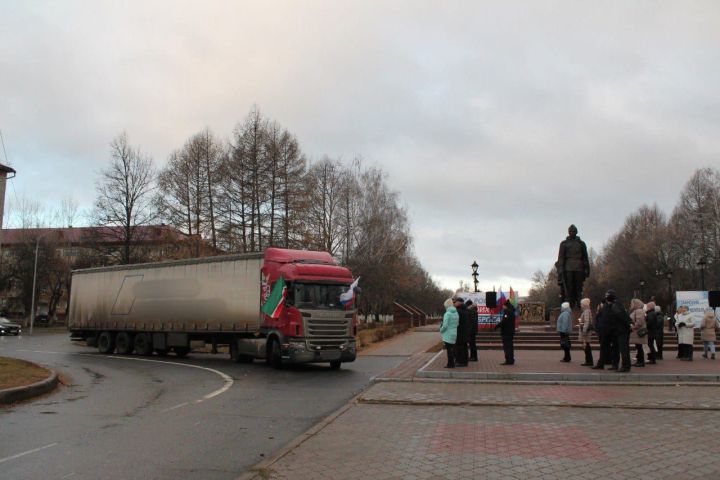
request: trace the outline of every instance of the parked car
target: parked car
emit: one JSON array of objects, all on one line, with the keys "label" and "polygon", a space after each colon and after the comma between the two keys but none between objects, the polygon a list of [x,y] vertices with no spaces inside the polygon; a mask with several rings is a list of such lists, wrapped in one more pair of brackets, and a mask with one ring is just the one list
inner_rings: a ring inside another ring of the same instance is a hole
[{"label": "parked car", "polygon": [[14,323],[4,317],[0,317],[0,336],[9,335],[18,335],[22,332],[22,328],[20,324]]}]

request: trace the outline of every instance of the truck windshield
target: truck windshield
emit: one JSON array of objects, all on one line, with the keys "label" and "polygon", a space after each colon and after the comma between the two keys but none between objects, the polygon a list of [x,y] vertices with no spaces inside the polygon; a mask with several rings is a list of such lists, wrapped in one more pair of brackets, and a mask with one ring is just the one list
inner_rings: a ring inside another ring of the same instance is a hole
[{"label": "truck windshield", "polygon": [[349,286],[324,284],[294,283],[294,304],[299,308],[343,308],[340,302],[340,295],[348,289]]}]

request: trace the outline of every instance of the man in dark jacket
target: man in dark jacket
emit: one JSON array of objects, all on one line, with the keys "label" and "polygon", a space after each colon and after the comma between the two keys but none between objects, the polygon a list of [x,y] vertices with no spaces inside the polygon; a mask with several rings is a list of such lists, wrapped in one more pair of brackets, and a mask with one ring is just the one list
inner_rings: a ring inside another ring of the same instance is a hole
[{"label": "man in dark jacket", "polygon": [[656,348],[657,342],[657,328],[658,320],[655,308],[655,303],[651,301],[646,306],[647,310],[646,315],[647,338],[649,350],[647,357],[649,364],[656,364],[657,352]]},{"label": "man in dark jacket", "polygon": [[468,350],[467,345],[469,334],[469,326],[468,311],[463,298],[458,297],[453,300],[459,316],[459,320],[457,330],[456,350],[455,354],[456,362],[456,367],[464,367],[468,365]]},{"label": "man in dark jacket", "polygon": [[656,336],[657,348],[656,359],[663,359],[664,333],[665,318],[661,308],[657,304],[655,308],[656,312],[657,324]]},{"label": "man in dark jacket", "polygon": [[476,305],[469,298],[466,302],[468,312],[469,328],[468,344],[469,350],[469,361],[477,362],[478,358],[477,347],[476,340],[477,342],[478,322],[478,310]]},{"label": "man in dark jacket", "polygon": [[629,372],[631,363],[630,359],[629,344],[629,336],[632,322],[626,310],[622,304],[618,299],[614,290],[608,290],[605,299],[608,310],[608,320],[609,333],[616,342],[617,353],[621,362],[617,372],[622,373]]},{"label": "man in dark jacket", "polygon": [[503,315],[501,320],[495,327],[495,329],[500,329],[505,360],[501,365],[511,365],[515,364],[514,353],[515,315],[515,310],[513,305],[507,300],[503,306]]},{"label": "man in dark jacket", "polygon": [[608,334],[608,312],[605,303],[599,305],[595,318],[595,329],[599,339],[600,345],[600,353],[597,364],[592,369],[604,369],[606,363],[608,363],[610,358],[611,344],[610,337]]}]

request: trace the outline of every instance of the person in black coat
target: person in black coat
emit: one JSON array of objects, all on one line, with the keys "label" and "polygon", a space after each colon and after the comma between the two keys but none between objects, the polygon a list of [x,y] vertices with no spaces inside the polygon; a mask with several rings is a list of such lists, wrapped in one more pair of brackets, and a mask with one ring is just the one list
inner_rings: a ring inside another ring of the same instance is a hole
[{"label": "person in black coat", "polygon": [[649,364],[656,364],[657,353],[656,346],[658,342],[657,333],[658,317],[655,308],[655,303],[651,301],[646,306],[647,310],[646,317],[647,339],[649,350],[647,357]]},{"label": "person in black coat", "polygon": [[477,307],[472,300],[467,300],[466,304],[468,312],[469,330],[468,340],[469,354],[469,361],[478,362],[477,343],[476,345],[478,329],[478,311]]},{"label": "person in black coat", "polygon": [[505,360],[501,365],[512,365],[515,363],[514,352],[515,319],[515,310],[513,305],[507,300],[503,306],[503,315],[501,320],[495,327],[495,329],[500,329]]},{"label": "person in black coat", "polygon": [[665,318],[661,308],[657,304],[655,308],[656,312],[657,324],[656,336],[657,348],[656,359],[663,360],[664,333],[664,328]]},{"label": "person in black coat", "polygon": [[463,298],[458,297],[453,300],[459,316],[457,332],[456,349],[455,355],[456,359],[456,367],[463,367],[468,365],[468,350],[467,346],[469,334],[469,313]]},{"label": "person in black coat", "polygon": [[630,359],[629,342],[629,337],[631,329],[631,320],[626,310],[622,304],[618,299],[614,290],[609,290],[606,294],[606,306],[608,314],[608,321],[609,333],[614,340],[618,358],[613,358],[613,362],[621,361],[621,365],[613,364],[613,367],[620,367],[616,370],[620,373],[629,372],[631,363]]}]

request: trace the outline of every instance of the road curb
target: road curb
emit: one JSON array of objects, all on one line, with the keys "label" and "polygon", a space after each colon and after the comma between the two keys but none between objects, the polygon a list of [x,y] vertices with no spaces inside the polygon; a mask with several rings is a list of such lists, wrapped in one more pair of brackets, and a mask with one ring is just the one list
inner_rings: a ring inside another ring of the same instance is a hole
[{"label": "road curb", "polygon": [[58,382],[58,376],[57,372],[53,370],[49,370],[50,374],[47,378],[38,382],[29,385],[23,386],[0,390],[0,404],[5,405],[25,400],[39,396],[54,390],[57,386]]},{"label": "road curb", "polygon": [[720,406],[694,406],[672,405],[652,405],[626,404],[621,403],[611,404],[554,403],[555,402],[514,402],[471,400],[461,401],[439,400],[399,400],[365,399],[358,399],[358,404],[369,405],[419,406],[442,406],[487,407],[548,407],[571,408],[606,409],[664,410],[695,411],[720,411]]},{"label": "road curb", "polygon": [[433,378],[425,377],[421,378],[415,377],[411,379],[405,378],[399,378],[383,377],[375,379],[375,383],[429,383],[452,384],[500,384],[523,385],[560,385],[583,386],[639,386],[650,387],[673,386],[685,386],[717,388],[720,384],[712,382],[683,381],[681,382],[646,382],[636,381],[614,382],[608,381],[604,382],[595,380],[591,381],[572,381],[550,380],[509,380],[485,379]]},{"label": "road curb", "polygon": [[631,384],[642,383],[646,384],[669,383],[675,384],[680,383],[705,383],[717,386],[720,382],[720,374],[662,374],[604,373],[591,374],[575,373],[508,373],[486,372],[459,372],[437,371],[424,371],[420,369],[415,373],[415,378],[430,379],[463,380],[470,380],[483,381],[490,380],[513,381],[542,382],[573,382],[577,383],[592,382],[606,384]]},{"label": "road curb", "polygon": [[260,462],[252,467],[246,472],[235,479],[238,480],[245,480],[264,479],[269,478],[267,472],[271,466],[280,460],[293,450],[322,431],[326,427],[332,423],[338,418],[351,408],[357,404],[360,397],[368,388],[374,384],[372,380],[365,389],[352,398],[344,405],[332,413],[287,444],[269,458]]}]

